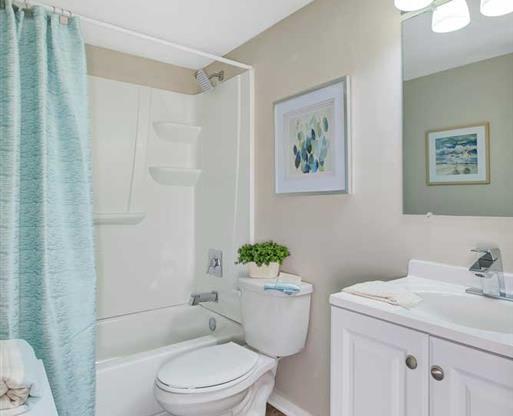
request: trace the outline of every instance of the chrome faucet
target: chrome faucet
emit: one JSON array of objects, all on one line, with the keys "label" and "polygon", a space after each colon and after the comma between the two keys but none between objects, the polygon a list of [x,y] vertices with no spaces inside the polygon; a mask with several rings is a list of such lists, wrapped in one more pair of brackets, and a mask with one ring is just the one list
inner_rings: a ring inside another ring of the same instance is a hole
[{"label": "chrome faucet", "polygon": [[208,302],[218,302],[218,293],[217,291],[213,291],[211,292],[193,293],[190,295],[189,304],[193,306],[195,306],[201,303]]},{"label": "chrome faucet", "polygon": [[494,298],[509,300],[513,301],[513,295],[506,294],[505,285],[502,262],[501,253],[499,248],[483,248],[481,249],[474,249],[470,251],[480,254],[479,257],[469,269],[472,272],[481,279],[482,285],[482,289],[470,288],[466,290],[467,293],[481,295]]}]

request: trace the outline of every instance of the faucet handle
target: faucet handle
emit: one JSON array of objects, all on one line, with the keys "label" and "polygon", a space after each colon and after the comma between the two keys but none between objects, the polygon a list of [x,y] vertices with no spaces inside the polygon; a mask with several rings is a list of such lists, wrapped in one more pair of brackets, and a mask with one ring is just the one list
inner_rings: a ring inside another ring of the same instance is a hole
[{"label": "faucet handle", "polygon": [[498,248],[474,248],[476,249],[471,249],[471,252],[482,254],[485,256],[489,256],[491,261],[493,262],[500,258],[501,254],[500,249]]},{"label": "faucet handle", "polygon": [[200,295],[198,294],[191,294],[189,298],[188,304],[194,306],[195,306],[199,303]]}]

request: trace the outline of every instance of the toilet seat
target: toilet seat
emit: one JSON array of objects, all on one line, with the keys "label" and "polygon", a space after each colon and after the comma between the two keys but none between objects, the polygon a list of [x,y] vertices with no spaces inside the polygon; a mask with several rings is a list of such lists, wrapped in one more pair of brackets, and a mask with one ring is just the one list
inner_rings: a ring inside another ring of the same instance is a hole
[{"label": "toilet seat", "polygon": [[227,388],[239,383],[251,375],[259,360],[259,354],[249,349],[232,342],[224,344],[215,345],[191,351],[173,358],[160,369],[157,375],[156,383],[162,390],[173,393],[189,394],[211,392]]}]

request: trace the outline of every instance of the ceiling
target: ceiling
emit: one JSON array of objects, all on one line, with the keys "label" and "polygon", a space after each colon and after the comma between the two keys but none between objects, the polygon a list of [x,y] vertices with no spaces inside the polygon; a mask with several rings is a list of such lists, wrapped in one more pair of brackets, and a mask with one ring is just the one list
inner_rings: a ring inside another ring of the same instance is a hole
[{"label": "ceiling", "polygon": [[[153,0],[145,2],[137,0],[43,0],[40,2],[70,10],[74,13],[106,22],[189,47],[222,56],[314,0]],[[211,60],[178,50],[130,35],[82,21],[82,29],[86,43],[127,53],[195,69],[206,66]]]},{"label": "ceiling", "polygon": [[431,32],[431,13],[426,13],[410,19],[403,23],[403,76],[405,80],[416,78],[422,76],[509,53],[513,53],[513,13],[500,17],[484,17],[479,10],[480,0],[467,0],[470,9],[471,23],[466,27],[458,31],[442,34]]}]

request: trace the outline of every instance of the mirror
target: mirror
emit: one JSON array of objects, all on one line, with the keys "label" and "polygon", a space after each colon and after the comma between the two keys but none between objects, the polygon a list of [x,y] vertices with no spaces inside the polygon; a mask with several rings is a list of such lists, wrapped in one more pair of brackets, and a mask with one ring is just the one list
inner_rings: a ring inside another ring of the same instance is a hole
[{"label": "mirror", "polygon": [[402,31],[403,73],[403,204],[405,214],[420,214],[482,216],[513,216],[513,13],[497,17],[487,17],[480,13],[480,0],[467,0],[471,22],[461,30],[445,33],[435,33],[432,29],[433,9],[403,15]]}]

